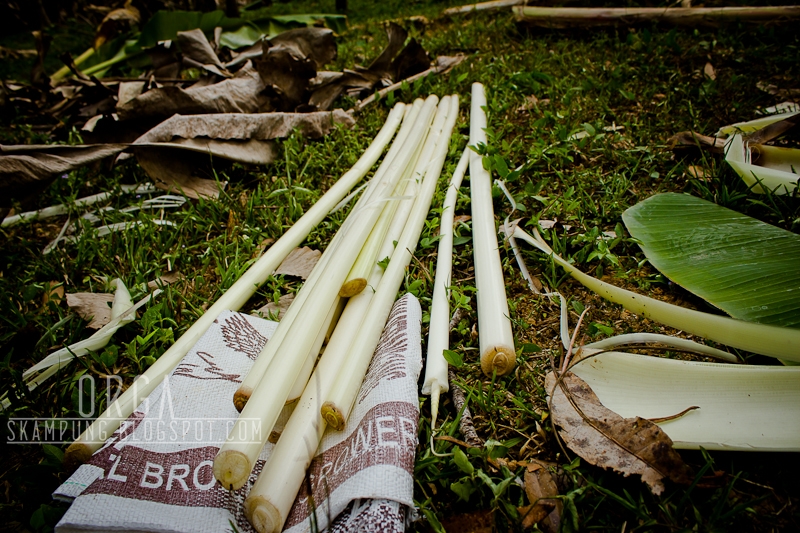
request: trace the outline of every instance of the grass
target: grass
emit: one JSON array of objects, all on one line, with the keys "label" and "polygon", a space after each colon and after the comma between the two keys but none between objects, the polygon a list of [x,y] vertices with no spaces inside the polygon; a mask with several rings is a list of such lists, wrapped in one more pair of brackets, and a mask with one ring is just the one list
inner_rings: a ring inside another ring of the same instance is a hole
[{"label": "grass", "polygon": [[[759,80],[797,89],[800,38],[793,28],[729,26],[714,30],[652,26],[571,32],[526,31],[517,27],[507,11],[438,18],[443,6],[461,2],[351,2],[351,30],[340,38],[336,69],[370,61],[386,42],[378,21],[422,14],[431,22],[405,24],[432,56],[465,52],[469,58],[446,76],[424,79],[366,110],[353,130],[337,130],[320,142],[293,136],[281,144],[284,156],[268,167],[215,166],[218,179],[231,182],[218,201],[196,201],[167,212],[109,213],[103,223],[166,218],[174,228],[148,224],[103,238],[87,237],[43,257],[40,252],[66,220],[62,218],[3,229],[0,274],[0,390],[21,390],[21,372],[52,350],[85,337],[85,322],[70,315],[64,303],[49,297],[54,282],[69,292],[105,290],[110,279],[121,277],[137,299],[143,292],[136,287],[174,269],[186,277],[166,290],[135,322],[123,328],[102,352],[75,362],[40,390],[17,397],[2,417],[78,416],[80,375],[119,374],[127,384],[150,364],[248,267],[266,239],[276,239],[355,161],[380,126],[393,99],[407,102],[430,93],[461,95],[462,111],[446,168],[452,173],[468,133],[469,84],[477,80],[487,85],[489,129],[487,153],[496,174],[519,168],[505,179],[521,217],[558,222],[545,237],[585,271],[647,294],[702,308],[706,306],[647,266],[639,249],[619,225],[624,209],[660,191],[689,192],[797,233],[800,229],[800,205],[795,197],[753,196],[727,166],[712,158],[679,160],[666,147],[666,138],[685,129],[711,134],[720,126],[754,117],[757,110],[780,101],[756,88]],[[478,531],[481,523],[505,532],[519,529],[517,507],[528,504],[519,485],[524,460],[537,457],[561,464],[565,530],[650,531],[787,531],[799,528],[797,460],[790,454],[681,453],[698,475],[692,488],[671,487],[659,498],[650,495],[641,483],[604,472],[564,454],[555,443],[544,397],[543,380],[551,355],[559,356],[558,308],[530,295],[508,248],[502,254],[519,357],[517,372],[491,381],[481,374],[473,328],[476,322],[469,221],[459,227],[453,267],[453,303],[466,311],[450,342],[465,362],[456,370],[485,448],[462,450],[448,442],[436,441],[437,456],[429,449],[429,405],[423,396],[414,494],[423,519],[413,524],[416,531]],[[58,448],[3,445],[1,505],[7,528],[46,531],[65,510],[48,496],[64,477]],[[570,299],[572,322],[588,305],[587,338],[637,331],[669,331],[595,297],[535,253],[523,251],[532,274]],[[37,202],[39,208],[148,178],[133,163],[112,169],[84,169],[59,178]],[[438,216],[431,213],[404,288],[420,298],[426,318],[434,272]],[[299,288],[297,282],[276,275],[247,303],[246,312]],[[347,212],[328,218],[306,239],[309,246],[323,249]],[[33,131],[16,115],[1,125],[5,141],[29,142]],[[276,3],[271,13],[332,11],[332,2]],[[444,433],[458,438],[457,411],[444,398],[440,413]],[[511,210],[500,189],[495,189],[495,212],[501,220]],[[455,215],[469,215],[468,189],[462,188]],[[122,196],[111,204],[121,208],[143,199]],[[706,177],[697,180],[686,171],[689,164],[702,168]],[[713,82],[702,75],[707,62],[718,74]],[[612,230],[618,237],[608,243],[597,237]],[[97,391],[98,410],[105,405],[105,390]],[[443,185],[433,203],[442,204]]]}]

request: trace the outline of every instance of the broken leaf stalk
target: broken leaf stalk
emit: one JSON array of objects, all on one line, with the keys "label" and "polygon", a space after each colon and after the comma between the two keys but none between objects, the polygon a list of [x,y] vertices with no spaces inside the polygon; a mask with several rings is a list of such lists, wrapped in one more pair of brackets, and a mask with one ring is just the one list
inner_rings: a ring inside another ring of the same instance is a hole
[{"label": "broken leaf stalk", "polygon": [[[2,227],[7,227],[15,225],[21,222],[37,220],[68,214],[70,205],[66,204],[59,204],[53,206],[6,217],[2,222]],[[115,196],[113,192],[103,192],[74,200],[74,206],[81,207],[97,204]],[[138,194],[142,194],[151,193],[155,191],[154,187],[149,184],[144,185],[121,185],[123,193]]]},{"label": "broken leaf stalk", "polygon": [[608,300],[621,305],[629,311],[671,327],[733,347],[773,357],[800,362],[800,330],[792,328],[785,328],[739,320],[685,308],[638,294],[604,282],[585,274],[556,254],[538,234],[536,239],[517,226],[514,231],[515,237],[528,243],[547,254],[573,277],[582,284]]},{"label": "broken leaf stalk", "polygon": [[[111,312],[111,321],[88,338],[52,353],[23,373],[23,378],[31,391],[59,370],[66,364],[74,359],[85,355],[92,351],[100,350],[106,346],[117,330],[134,320],[138,309],[160,294],[162,290],[157,290],[149,294],[134,305],[128,290],[121,279],[115,279],[116,290]],[[39,374],[34,374],[39,371],[44,371]]]},{"label": "broken leaf stalk", "polygon": [[671,348],[707,356],[728,362],[735,363],[739,362],[736,356],[727,352],[702,344],[686,339],[666,335],[650,333],[632,333],[619,335],[591,343],[583,346],[583,349],[610,350],[624,346],[650,344],[661,344]]}]

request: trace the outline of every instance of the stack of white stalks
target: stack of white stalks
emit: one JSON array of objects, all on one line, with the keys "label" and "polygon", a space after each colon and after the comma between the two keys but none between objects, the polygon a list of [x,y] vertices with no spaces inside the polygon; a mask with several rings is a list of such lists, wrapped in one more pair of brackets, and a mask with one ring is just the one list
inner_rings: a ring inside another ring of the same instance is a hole
[{"label": "stack of white stalks", "polygon": [[[245,504],[245,515],[259,532],[280,532],[312,458],[327,426],[342,430],[349,415],[423,227],[449,147],[451,133],[458,114],[458,97],[431,98],[411,104],[395,141],[380,166],[319,261],[236,394],[235,403],[242,413],[214,461],[214,475],[225,488],[237,489],[246,483],[260,452],[285,403],[299,400]],[[350,296],[319,362],[316,357],[340,305],[341,293]],[[385,271],[377,263],[386,256],[391,258]]]},{"label": "stack of white stalks", "polygon": [[[245,504],[246,516],[259,532],[280,532],[326,427],[343,430],[425,223],[450,144],[450,139],[459,111],[458,96],[429,97],[409,105],[397,104],[383,127],[359,161],[289,230],[132,386],[94,422],[66,452],[69,463],[84,463],[132,411],[164,379],[224,309],[238,310],[283,260],[374,165],[400,125],[396,138],[376,171],[255,362],[233,399],[240,416],[214,461],[214,475],[224,488],[236,490],[245,485],[266,441],[286,404],[296,405]],[[503,375],[513,368],[513,341],[508,341],[510,325],[502,328],[487,327],[481,322],[481,333],[502,329],[501,341],[487,334],[484,370]],[[472,125],[471,144],[479,144],[485,123],[483,87],[476,83],[472,112],[482,119]],[[491,190],[487,179],[473,203],[487,204],[491,214]],[[483,177],[481,159],[473,152],[470,161],[473,176]],[[498,256],[496,240],[486,243],[486,255]],[[439,377],[436,389],[446,389],[446,377]],[[499,291],[483,290],[485,295],[504,292],[500,273]],[[495,234],[492,216],[484,233]],[[478,276],[497,273],[484,267]],[[468,158],[464,157],[458,173],[462,174]],[[378,263],[389,257],[385,269]],[[507,312],[494,313],[507,320]]]}]

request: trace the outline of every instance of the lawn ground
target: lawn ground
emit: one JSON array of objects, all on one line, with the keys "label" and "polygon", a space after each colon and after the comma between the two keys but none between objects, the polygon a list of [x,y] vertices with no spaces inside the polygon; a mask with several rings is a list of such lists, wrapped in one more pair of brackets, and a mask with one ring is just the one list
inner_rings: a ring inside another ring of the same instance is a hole
[{"label": "lawn ground", "polygon": [[[783,100],[758,88],[759,81],[794,90],[800,89],[800,35],[792,25],[755,27],[732,24],[714,29],[648,25],[602,29],[550,31],[519,28],[508,10],[443,17],[440,10],[454,3],[349,1],[351,29],[339,37],[336,70],[372,60],[387,42],[380,22],[392,19],[404,25],[432,56],[465,53],[468,58],[447,75],[423,79],[365,110],[352,130],[339,129],[319,142],[293,136],[280,144],[283,157],[267,168],[236,166],[214,169],[229,185],[218,201],[193,201],[165,215],[176,224],[168,229],[152,225],[102,238],[81,240],[42,256],[41,250],[58,232],[65,218],[2,229],[0,260],[0,391],[19,389],[21,372],[53,350],[86,336],[85,325],[52,292],[56,284],[68,292],[106,290],[109,279],[122,278],[136,297],[144,292],[137,287],[173,270],[184,275],[101,352],[58,375],[49,385],[15,398],[3,417],[75,417],[79,406],[78,380],[84,373],[121,375],[127,382],[147,368],[244,270],[268,240],[278,237],[357,159],[381,125],[393,101],[408,101],[430,94],[459,94],[462,109],[444,175],[449,177],[467,140],[470,84],[482,81],[488,92],[489,151],[497,165],[522,169],[507,185],[523,218],[557,222],[544,236],[583,271],[644,294],[705,310],[708,306],[652,269],[620,223],[623,210],[659,192],[688,192],[794,232],[800,231],[800,205],[796,197],[754,196],[726,164],[712,156],[676,157],[665,142],[673,134],[687,129],[710,135],[723,125],[755,118],[758,111]],[[464,313],[451,337],[452,349],[464,357],[455,382],[467,393],[477,432],[488,446],[467,452],[473,473],[453,458],[431,454],[427,397],[422,402],[415,494],[421,517],[413,530],[481,531],[519,529],[517,508],[528,503],[516,481],[531,458],[557,462],[563,469],[564,530],[643,531],[794,531],[800,529],[799,462],[794,454],[681,452],[698,475],[692,488],[669,486],[661,497],[652,496],[639,480],[625,479],[564,454],[555,442],[543,390],[543,377],[560,346],[557,306],[530,293],[507,246],[501,252],[518,355],[518,370],[506,378],[486,379],[477,360],[475,291],[469,220],[457,229],[452,300]],[[65,477],[59,447],[2,445],[0,507],[7,530],[47,531],[65,509],[48,496]],[[529,248],[523,254],[534,277],[569,298],[573,325],[583,307],[591,307],[583,326],[587,340],[634,331],[677,333],[597,298]],[[130,161],[114,169],[86,168],[58,179],[37,202],[39,208],[148,179],[141,169]],[[432,211],[403,289],[417,295],[427,313],[435,268],[438,216]],[[56,128],[49,138],[13,110],[5,109],[0,134],[3,143],[69,141],[70,128]],[[300,288],[296,280],[276,275],[245,306],[246,312]],[[322,222],[304,244],[323,250],[346,213],[340,213]],[[277,4],[269,12],[320,12],[333,10],[333,1]],[[442,405],[443,431],[460,438],[451,401]],[[499,188],[493,205],[500,221],[511,211]],[[466,186],[456,206],[456,215],[470,215]],[[76,23],[75,35],[91,36],[91,28]],[[437,452],[452,452],[453,443],[438,441]],[[120,196],[113,205],[122,207],[138,200]],[[31,46],[22,35],[8,42],[20,47]],[[604,232],[615,232],[609,243],[597,237]],[[121,214],[111,214],[107,223],[123,221]],[[442,184],[433,204],[442,204]],[[73,53],[87,45],[77,38]]]}]

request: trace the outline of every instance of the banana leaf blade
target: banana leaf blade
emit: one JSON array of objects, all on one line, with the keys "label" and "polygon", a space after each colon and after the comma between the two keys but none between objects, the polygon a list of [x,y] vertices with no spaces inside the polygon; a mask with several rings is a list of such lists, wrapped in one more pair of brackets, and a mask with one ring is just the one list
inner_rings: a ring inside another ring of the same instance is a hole
[{"label": "banana leaf blade", "polygon": [[735,318],[771,325],[800,328],[800,236],[715,204],[684,194],[666,193],[654,196],[630,208],[623,213],[623,220],[630,234],[639,241],[642,249],[652,265],[671,280]]}]

